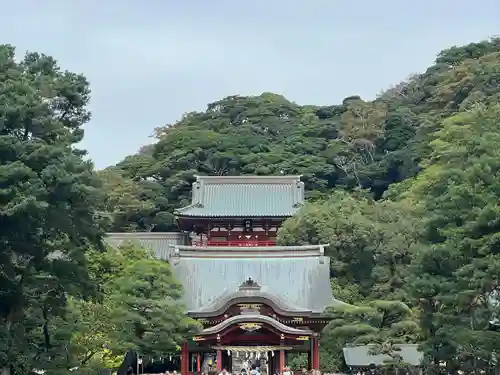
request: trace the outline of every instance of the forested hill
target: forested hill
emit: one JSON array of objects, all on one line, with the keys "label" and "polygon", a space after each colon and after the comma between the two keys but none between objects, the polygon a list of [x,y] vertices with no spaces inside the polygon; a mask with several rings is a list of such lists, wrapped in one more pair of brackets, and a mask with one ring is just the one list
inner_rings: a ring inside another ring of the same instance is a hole
[{"label": "forested hill", "polygon": [[429,149],[428,143],[435,131],[442,127],[443,120],[459,112],[470,110],[481,103],[490,104],[500,101],[500,38],[491,40],[448,49],[439,53],[434,64],[423,73],[414,75],[381,93],[375,101],[365,101],[357,96],[347,97],[340,103],[329,106],[299,105],[279,95],[268,93],[253,97],[231,96],[208,105],[205,112],[186,113],[178,122],[156,129],[157,143],[142,148],[137,154],[127,157],[117,165],[101,172],[109,192],[108,209],[114,213],[113,231],[144,230],[169,230],[173,227],[172,210],[188,202],[194,174],[222,175],[243,174],[302,174],[310,200],[320,198],[336,187],[351,190],[361,188],[369,190],[378,200],[390,185],[416,175],[420,168],[422,158],[427,156]]},{"label": "forested hill", "polygon": [[[83,139],[83,126],[89,119],[90,86],[84,76],[63,70],[52,56],[29,52],[20,60],[11,45],[0,46],[0,374],[23,375],[40,368],[51,374],[93,374],[95,369],[116,368],[124,352],[133,349],[146,358],[159,358],[177,351],[181,342],[201,328],[195,321],[185,316],[181,301],[182,291],[167,262],[151,258],[148,252],[131,243],[116,249],[104,245],[106,231],[162,231],[174,229],[173,208],[187,204],[195,174],[302,174],[307,186],[308,202],[278,230],[280,244],[327,243],[333,295],[351,305],[329,309],[332,319],[321,335],[321,371],[330,373],[347,370],[342,348],[349,344],[375,344],[376,352],[387,354],[409,375],[419,371],[407,368],[398,355],[398,343],[418,343],[423,352],[425,374],[498,374],[500,353],[500,108],[500,38],[441,51],[432,67],[381,93],[375,101],[364,101],[354,95],[333,106],[298,105],[270,92],[256,97],[232,96],[208,105],[206,112],[187,114],[174,124],[157,129],[157,142],[98,174],[76,145]],[[293,370],[303,368],[307,358],[288,357]]]}]

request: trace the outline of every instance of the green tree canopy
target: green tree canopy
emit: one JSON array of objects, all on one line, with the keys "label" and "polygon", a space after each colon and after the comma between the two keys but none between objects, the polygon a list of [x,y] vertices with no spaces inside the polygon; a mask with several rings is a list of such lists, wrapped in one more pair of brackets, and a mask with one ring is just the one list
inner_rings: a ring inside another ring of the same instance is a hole
[{"label": "green tree canopy", "polygon": [[[112,168],[114,178],[105,177],[106,181],[115,181],[107,184],[113,198],[108,201],[108,209],[117,217],[112,230],[168,230],[174,228],[173,210],[189,203],[192,183],[195,175],[252,175],[301,174],[306,186],[308,197],[314,199],[328,195],[332,188],[355,189],[359,188],[368,189],[376,199],[380,198],[390,185],[415,176],[421,169],[420,161],[429,153],[428,143],[433,132],[439,129],[444,118],[471,108],[478,103],[498,103],[500,93],[495,78],[499,70],[500,38],[441,51],[435,63],[423,73],[417,74],[383,92],[373,101],[364,101],[358,96],[347,97],[340,104],[328,106],[298,105],[277,94],[265,93],[258,96],[230,96],[209,104],[205,111],[188,113],[175,123],[159,127],[155,133],[158,142],[142,148],[137,154],[129,156]],[[129,205],[118,199],[112,188],[118,181],[117,169],[122,171],[121,176],[134,181],[134,184],[122,181],[118,190],[132,197]]]},{"label": "green tree canopy", "polygon": [[408,267],[412,258],[412,248],[417,241],[418,227],[412,219],[412,212],[392,202],[376,202],[361,194],[354,196],[344,192],[335,192],[327,201],[306,204],[294,217],[287,220],[278,233],[278,241],[284,245],[311,244],[328,244],[325,253],[330,259],[332,282],[342,288],[357,288],[354,292],[362,298],[406,299],[403,286],[408,280]]},{"label": "green tree canopy", "polygon": [[53,321],[64,313],[67,295],[88,295],[85,251],[89,246],[99,247],[103,232],[96,215],[100,200],[100,181],[93,172],[92,164],[82,159],[84,153],[73,147],[83,136],[82,125],[88,121],[90,114],[86,107],[90,93],[87,80],[83,76],[61,70],[52,57],[30,52],[20,61],[16,61],[13,46],[1,45],[0,50],[0,238],[2,250],[0,254],[0,367],[4,373],[26,374],[35,361],[42,362],[55,355],[58,347],[53,336]]},{"label": "green tree canopy", "polygon": [[181,286],[174,278],[171,272],[169,264],[163,261],[151,259],[144,259],[133,263],[125,269],[121,275],[115,279],[110,287],[109,297],[115,306],[114,317],[115,324],[119,329],[119,339],[127,348],[135,350],[143,356],[152,357],[160,357],[168,353],[176,352],[179,344],[191,334],[196,333],[198,328],[196,321],[186,316],[184,307],[179,300],[183,295]]},{"label": "green tree canopy", "polygon": [[[0,254],[0,374],[25,374],[36,366],[54,371],[113,362],[124,349],[134,348],[148,356],[175,349],[176,345],[197,326],[183,315],[180,287],[174,279],[169,266],[134,245],[105,250],[101,240],[104,231],[175,231],[174,209],[189,203],[194,175],[259,175],[302,174],[308,202],[278,233],[281,244],[328,243],[327,254],[331,259],[331,285],[337,297],[357,306],[337,316],[323,339],[322,359],[330,358],[326,370],[342,369],[341,346],[347,343],[375,342],[385,354],[400,340],[421,340],[429,371],[442,371],[439,362],[447,362],[444,371],[493,371],[498,357],[498,277],[500,269],[498,254],[500,106],[500,38],[440,51],[433,66],[382,92],[375,100],[367,101],[355,95],[331,106],[298,105],[277,94],[265,93],[258,96],[230,96],[209,104],[205,111],[188,113],[175,123],[156,128],[156,142],[97,174],[76,145],[83,137],[82,127],[89,119],[90,88],[84,76],[61,70],[52,57],[31,52],[16,61],[13,46],[0,46]],[[100,315],[99,324],[91,324]]]},{"label": "green tree canopy", "polygon": [[498,293],[500,269],[500,259],[498,251],[500,160],[500,105],[479,105],[472,109],[446,119],[430,144],[431,151],[424,165],[425,169],[414,179],[394,188],[390,197],[411,203],[418,210],[425,213],[421,247],[414,263],[414,272],[411,282],[411,290],[422,311],[421,324],[425,334],[425,348],[429,358],[445,361],[452,368],[488,368],[499,348],[500,333],[492,331],[490,322],[497,313],[496,297]]}]

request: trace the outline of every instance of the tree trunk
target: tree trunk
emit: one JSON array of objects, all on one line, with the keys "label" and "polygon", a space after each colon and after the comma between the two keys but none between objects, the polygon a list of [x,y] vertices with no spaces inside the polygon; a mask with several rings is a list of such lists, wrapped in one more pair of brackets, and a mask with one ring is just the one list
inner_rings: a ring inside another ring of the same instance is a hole
[{"label": "tree trunk", "polygon": [[6,366],[2,368],[0,370],[0,375],[10,375],[10,366]]}]

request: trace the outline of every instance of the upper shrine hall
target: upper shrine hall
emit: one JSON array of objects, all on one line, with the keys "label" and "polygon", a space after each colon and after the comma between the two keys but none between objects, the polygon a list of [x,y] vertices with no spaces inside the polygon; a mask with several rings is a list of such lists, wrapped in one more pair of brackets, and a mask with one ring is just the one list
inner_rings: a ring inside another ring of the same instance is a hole
[{"label": "upper shrine hall", "polygon": [[330,259],[324,255],[324,248],[328,245],[276,246],[276,237],[278,229],[286,219],[295,214],[304,202],[304,185],[299,176],[199,176],[193,184],[191,204],[176,211],[180,233],[109,233],[109,240],[115,244],[128,240],[135,240],[154,250],[159,257],[169,261],[175,275],[185,289],[184,301],[188,315],[200,321],[204,329],[197,335],[181,345],[181,374],[220,371],[223,367],[235,373],[251,364],[259,366],[262,374],[273,374],[287,366],[287,354],[291,352],[306,352],[309,358],[309,369],[319,369],[319,340],[321,331],[329,321],[325,314],[326,307],[342,303],[334,298],[330,285]]}]

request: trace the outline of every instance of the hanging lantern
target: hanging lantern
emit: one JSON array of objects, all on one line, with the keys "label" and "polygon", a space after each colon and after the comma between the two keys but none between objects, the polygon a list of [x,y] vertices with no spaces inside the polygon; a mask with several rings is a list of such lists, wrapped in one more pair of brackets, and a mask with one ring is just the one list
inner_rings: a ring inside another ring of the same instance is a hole
[{"label": "hanging lantern", "polygon": [[274,351],[271,351],[271,356],[274,357]]},{"label": "hanging lantern", "polygon": [[231,354],[230,350],[227,350],[227,355],[230,356]]},{"label": "hanging lantern", "polygon": [[244,234],[245,233],[251,233],[253,231],[252,220],[250,219],[245,219],[243,223]]}]

